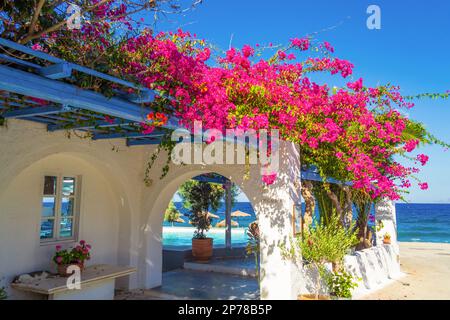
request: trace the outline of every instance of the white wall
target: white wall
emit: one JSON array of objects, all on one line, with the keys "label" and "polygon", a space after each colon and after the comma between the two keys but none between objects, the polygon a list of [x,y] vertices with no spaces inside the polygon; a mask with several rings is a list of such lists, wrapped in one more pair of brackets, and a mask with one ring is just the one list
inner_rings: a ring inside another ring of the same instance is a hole
[{"label": "white wall", "polygon": [[[83,161],[63,154],[51,156],[39,161],[21,172],[0,197],[0,239],[1,247],[0,252],[1,272],[9,277],[14,275],[35,270],[44,270],[55,271],[55,266],[50,260],[55,248],[55,244],[40,244],[39,238],[42,178],[47,173],[74,173],[82,177],[80,200],[80,210],[79,239],[85,239],[93,246],[92,259],[88,263],[106,263],[117,264],[118,233],[119,209],[118,201],[106,180],[91,166]],[[64,246],[73,246],[74,242],[62,244]]]},{"label": "white wall", "polygon": [[260,223],[261,235],[261,250],[262,298],[281,299],[295,298],[301,289],[302,283],[300,267],[282,259],[279,246],[287,241],[293,233],[292,226],[293,204],[299,201],[300,181],[300,166],[297,150],[289,143],[281,143],[281,150],[279,179],[273,186],[265,187],[261,180],[260,167],[256,165],[250,168],[250,179],[245,179],[244,165],[204,165],[172,166],[167,177],[159,179],[166,157],[162,153],[150,173],[154,183],[149,187],[144,186],[143,180],[146,164],[156,146],[126,147],[123,139],[104,141],[93,141],[72,136],[69,140],[63,132],[48,133],[44,125],[18,120],[8,121],[8,128],[0,127],[0,276],[6,276],[8,283],[16,274],[49,268],[53,247],[39,246],[39,232],[41,180],[46,171],[74,171],[83,176],[82,196],[81,237],[93,244],[93,261],[134,266],[138,268],[138,273],[120,284],[132,288],[149,288],[161,285],[162,255],[162,227],[163,213],[173,195],[181,183],[201,173],[216,172],[230,179],[241,187],[254,207]]},{"label": "white wall", "polygon": [[[83,239],[93,245],[92,259],[87,264],[106,263],[136,266],[139,255],[138,240],[140,227],[131,225],[139,220],[140,208],[140,196],[142,188],[142,152],[124,147],[123,140],[93,142],[75,137],[68,139],[64,132],[48,133],[44,125],[18,120],[8,121],[8,128],[0,126],[0,285],[9,284],[15,275],[40,270],[55,271],[51,259],[56,243],[41,245],[39,240],[42,188],[43,176],[50,173],[81,175],[79,239]],[[120,281],[123,286],[137,286],[136,276]],[[19,297],[19,291],[10,290],[10,298]],[[119,151],[111,151],[114,144],[119,145]],[[70,246],[74,243],[66,243],[62,245]]]}]

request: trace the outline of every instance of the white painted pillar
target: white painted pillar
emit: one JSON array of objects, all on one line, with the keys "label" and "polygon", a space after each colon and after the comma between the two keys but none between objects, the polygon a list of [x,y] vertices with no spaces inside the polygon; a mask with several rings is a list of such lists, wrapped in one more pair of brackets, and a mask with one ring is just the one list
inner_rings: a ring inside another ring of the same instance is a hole
[{"label": "white painted pillar", "polygon": [[260,232],[260,283],[261,299],[296,299],[298,295],[305,289],[301,267],[301,263],[283,258],[280,246],[284,244],[289,247],[290,239],[294,234],[292,219],[293,216],[294,204],[299,202],[300,196],[300,170],[299,153],[293,144],[281,142],[280,147],[280,164],[277,179],[274,184],[264,187],[262,193],[254,204],[258,217]]},{"label": "white painted pillar", "polygon": [[376,232],[377,245],[381,245],[383,242],[383,237],[387,232],[391,237],[391,243],[394,249],[397,254],[399,253],[397,239],[397,230],[396,211],[394,202],[388,199],[383,199],[375,203],[375,218],[377,223],[382,222],[383,226],[380,231]]},{"label": "white painted pillar", "polygon": [[227,249],[231,249],[232,245],[231,244],[231,227],[232,229],[231,220],[231,215],[232,197],[231,190],[232,184],[230,180],[227,180],[226,185],[225,183],[226,195],[226,210],[225,214],[226,224],[226,234],[225,232],[226,247]]}]

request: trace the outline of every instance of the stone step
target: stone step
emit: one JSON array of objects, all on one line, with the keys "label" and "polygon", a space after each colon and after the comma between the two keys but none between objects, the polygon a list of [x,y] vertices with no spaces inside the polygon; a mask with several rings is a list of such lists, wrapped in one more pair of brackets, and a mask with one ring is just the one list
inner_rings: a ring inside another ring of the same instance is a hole
[{"label": "stone step", "polygon": [[256,269],[254,264],[252,261],[236,259],[224,259],[222,260],[214,260],[208,263],[200,263],[192,261],[190,262],[184,262],[184,269],[188,270],[192,270],[206,272],[211,272],[236,275],[254,278],[256,278]]}]

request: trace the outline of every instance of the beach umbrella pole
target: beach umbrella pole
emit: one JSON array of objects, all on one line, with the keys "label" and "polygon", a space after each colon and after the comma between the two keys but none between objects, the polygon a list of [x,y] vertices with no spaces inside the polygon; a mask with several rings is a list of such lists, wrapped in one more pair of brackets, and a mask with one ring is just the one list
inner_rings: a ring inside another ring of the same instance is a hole
[{"label": "beach umbrella pole", "polygon": [[225,184],[226,198],[226,209],[225,214],[226,224],[225,241],[226,247],[227,249],[231,249],[231,211],[232,202],[231,185],[231,181],[227,180]]}]

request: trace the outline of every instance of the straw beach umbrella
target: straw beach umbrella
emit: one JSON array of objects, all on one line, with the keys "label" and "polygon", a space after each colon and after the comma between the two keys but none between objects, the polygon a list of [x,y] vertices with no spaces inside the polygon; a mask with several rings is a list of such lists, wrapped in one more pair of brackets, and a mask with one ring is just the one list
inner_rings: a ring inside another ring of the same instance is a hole
[{"label": "straw beach umbrella", "polygon": [[[226,227],[226,221],[225,219],[221,221],[216,224],[215,226],[219,228],[223,228]],[[239,226],[238,222],[237,222],[233,220],[231,220],[231,226],[234,227],[239,227]]]},{"label": "straw beach umbrella", "polygon": [[[206,217],[207,215],[207,218],[213,219],[217,219],[221,218],[217,215],[210,212],[207,212]],[[190,222],[189,220],[189,224],[192,224],[191,220]]]},{"label": "straw beach umbrella", "polygon": [[175,222],[180,223],[185,223],[185,219],[184,221],[181,217],[178,217],[175,221]]},{"label": "straw beach umbrella", "polygon": [[207,215],[209,218],[219,219],[220,217],[217,215],[210,212],[208,212]]},{"label": "straw beach umbrella", "polygon": [[247,213],[246,213],[239,210],[237,210],[231,213],[231,217],[248,217],[252,215]]},{"label": "straw beach umbrella", "polygon": [[247,213],[246,213],[239,210],[237,210],[231,213],[231,217],[235,217],[238,220],[239,217],[249,217],[252,215]]}]

